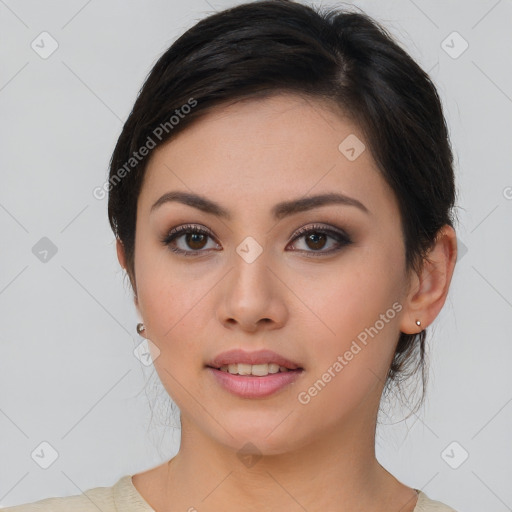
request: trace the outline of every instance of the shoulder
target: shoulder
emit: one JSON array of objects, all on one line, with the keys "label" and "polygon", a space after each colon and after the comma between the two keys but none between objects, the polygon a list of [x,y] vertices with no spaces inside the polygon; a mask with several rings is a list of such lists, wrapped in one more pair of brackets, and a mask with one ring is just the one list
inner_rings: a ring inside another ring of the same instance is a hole
[{"label": "shoulder", "polygon": [[122,505],[121,510],[133,512],[145,511],[149,509],[140,507],[140,499],[133,500],[133,490],[131,484],[131,475],[126,475],[119,479],[115,485],[110,487],[98,487],[87,490],[83,494],[63,497],[50,497],[34,502],[0,509],[1,512],[67,512],[71,511],[88,512],[117,512],[119,505]]},{"label": "shoulder", "polygon": [[445,504],[439,501],[434,500],[429,498],[426,494],[420,491],[418,496],[418,500],[413,512],[457,512],[456,510]]}]

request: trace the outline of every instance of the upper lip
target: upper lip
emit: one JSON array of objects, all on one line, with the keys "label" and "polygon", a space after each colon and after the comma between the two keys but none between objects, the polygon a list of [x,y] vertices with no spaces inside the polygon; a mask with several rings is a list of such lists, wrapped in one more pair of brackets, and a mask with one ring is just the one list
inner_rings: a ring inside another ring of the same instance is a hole
[{"label": "upper lip", "polygon": [[301,368],[298,364],[270,350],[262,350],[250,352],[238,349],[227,351],[219,354],[207,364],[207,366],[218,368],[226,365],[238,363],[255,365],[257,364],[274,363],[292,370]]}]

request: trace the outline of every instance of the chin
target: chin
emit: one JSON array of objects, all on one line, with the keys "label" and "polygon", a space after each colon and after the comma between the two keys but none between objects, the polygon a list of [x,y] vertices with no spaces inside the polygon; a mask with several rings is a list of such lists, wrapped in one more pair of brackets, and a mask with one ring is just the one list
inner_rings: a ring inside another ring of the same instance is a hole
[{"label": "chin", "polygon": [[256,420],[252,414],[241,421],[240,415],[234,416],[234,422],[224,420],[221,427],[215,428],[215,433],[210,432],[210,436],[218,442],[232,449],[239,455],[248,453],[258,456],[264,456],[279,455],[299,449],[306,443],[305,439],[299,436],[299,430],[292,420],[286,427],[283,421],[287,414],[273,415],[260,414]]}]

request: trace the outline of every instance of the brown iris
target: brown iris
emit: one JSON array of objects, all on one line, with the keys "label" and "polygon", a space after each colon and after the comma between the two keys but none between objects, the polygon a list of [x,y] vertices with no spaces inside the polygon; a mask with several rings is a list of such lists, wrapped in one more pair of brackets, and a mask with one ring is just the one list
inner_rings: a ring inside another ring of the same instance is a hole
[{"label": "brown iris", "polygon": [[[310,233],[306,238],[306,244],[307,242],[309,248],[314,249],[321,249],[325,244],[326,238],[327,238],[325,234],[319,233]],[[312,242],[313,245],[310,245],[309,242]]]},{"label": "brown iris", "polygon": [[187,233],[186,236],[186,242],[189,247],[194,250],[199,250],[203,248],[206,244],[207,239],[209,235],[198,233]]}]

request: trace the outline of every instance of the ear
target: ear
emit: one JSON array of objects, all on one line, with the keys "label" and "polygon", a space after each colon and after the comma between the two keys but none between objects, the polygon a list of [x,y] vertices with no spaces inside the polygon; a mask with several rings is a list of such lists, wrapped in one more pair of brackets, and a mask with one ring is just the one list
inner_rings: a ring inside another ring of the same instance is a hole
[{"label": "ear", "polygon": [[134,280],[130,274],[127,269],[126,262],[126,257],[124,245],[120,239],[116,237],[116,248],[118,260],[122,268],[127,271],[130,281],[132,288],[134,291],[134,304],[138,310],[138,299],[135,291],[136,289]]},{"label": "ear", "polygon": [[118,260],[122,268],[126,270],[126,262],[124,246],[122,242],[119,238],[116,237],[116,248]]},{"label": "ear", "polygon": [[[435,245],[428,254],[420,274],[414,274],[408,296],[404,305],[404,311],[400,328],[403,333],[412,334],[420,332],[434,321],[445,303],[457,258],[457,246],[456,233],[451,226],[445,225],[438,232]],[[421,320],[421,327],[416,324],[416,320]]]}]

